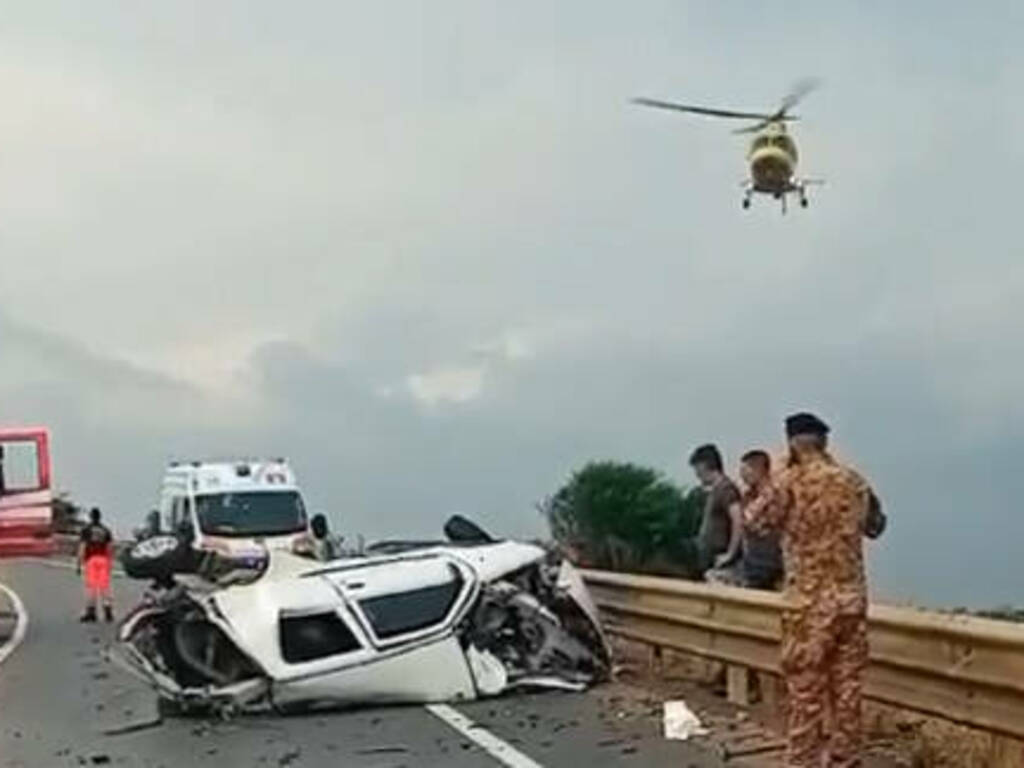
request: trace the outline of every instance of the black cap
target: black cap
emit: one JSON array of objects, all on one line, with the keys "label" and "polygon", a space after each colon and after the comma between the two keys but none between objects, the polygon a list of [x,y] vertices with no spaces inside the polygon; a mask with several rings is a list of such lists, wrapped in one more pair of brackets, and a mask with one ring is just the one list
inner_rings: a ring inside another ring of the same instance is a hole
[{"label": "black cap", "polygon": [[827,424],[813,414],[809,413],[797,413],[786,418],[785,423],[785,428],[787,437],[793,437],[799,435],[815,435],[824,436],[828,434],[830,430]]}]

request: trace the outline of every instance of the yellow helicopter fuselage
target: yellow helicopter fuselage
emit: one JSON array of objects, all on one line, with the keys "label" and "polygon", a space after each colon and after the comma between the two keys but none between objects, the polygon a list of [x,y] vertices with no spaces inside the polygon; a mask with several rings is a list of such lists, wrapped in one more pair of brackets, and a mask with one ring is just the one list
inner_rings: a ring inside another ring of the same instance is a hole
[{"label": "yellow helicopter fuselage", "polygon": [[793,189],[793,183],[798,161],[798,151],[795,143],[782,122],[773,122],[757,133],[750,145],[747,156],[753,191],[770,194],[778,197]]}]

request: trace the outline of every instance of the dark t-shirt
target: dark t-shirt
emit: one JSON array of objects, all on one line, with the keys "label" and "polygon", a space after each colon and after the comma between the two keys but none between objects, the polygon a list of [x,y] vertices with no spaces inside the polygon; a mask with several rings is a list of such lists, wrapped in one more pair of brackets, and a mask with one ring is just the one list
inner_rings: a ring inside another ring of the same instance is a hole
[{"label": "dark t-shirt", "polygon": [[105,555],[109,553],[109,549],[112,542],[112,535],[109,529],[100,523],[90,523],[83,528],[81,535],[81,540],[85,547],[85,559],[98,555]]},{"label": "dark t-shirt", "polygon": [[702,551],[705,568],[711,567],[715,556],[727,550],[732,532],[732,526],[729,511],[730,506],[740,501],[740,493],[736,485],[727,477],[723,476],[710,490],[707,496],[698,541]]}]

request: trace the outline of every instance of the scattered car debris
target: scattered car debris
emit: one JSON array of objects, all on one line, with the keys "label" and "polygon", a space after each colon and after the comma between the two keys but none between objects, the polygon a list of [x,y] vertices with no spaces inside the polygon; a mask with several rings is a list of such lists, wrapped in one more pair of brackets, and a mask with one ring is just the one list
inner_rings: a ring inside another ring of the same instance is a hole
[{"label": "scattered car debris", "polygon": [[733,745],[726,743],[721,744],[719,750],[720,756],[723,761],[728,761],[735,758],[753,756],[781,750],[785,749],[787,743],[783,740],[775,739],[755,744],[739,745]]},{"label": "scattered car debris", "polygon": [[107,736],[121,735],[131,733],[157,728],[163,725],[163,718],[158,715],[156,717],[135,721],[112,727],[104,730],[103,734]]},{"label": "scattered car debris", "polygon": [[406,753],[409,751],[407,747],[403,746],[381,746],[357,750],[355,754],[362,755],[402,754]]},{"label": "scattered car debris", "polygon": [[126,552],[123,562],[128,576],[154,581],[143,600],[119,625],[120,663],[153,685],[163,699],[181,709],[226,713],[259,708],[292,711],[325,706],[471,700],[525,687],[579,691],[608,677],[611,667],[610,648],[598,621],[597,612],[579,574],[567,563],[537,545],[493,540],[463,519],[447,527],[453,542],[388,542],[370,547],[367,554],[320,563],[279,550],[240,563],[216,552],[192,550],[187,540],[154,546],[152,538]]},{"label": "scattered car debris", "polygon": [[663,721],[665,738],[675,740],[687,740],[693,736],[707,735],[708,731],[704,728],[696,714],[692,712],[683,700],[664,701],[664,710]]}]

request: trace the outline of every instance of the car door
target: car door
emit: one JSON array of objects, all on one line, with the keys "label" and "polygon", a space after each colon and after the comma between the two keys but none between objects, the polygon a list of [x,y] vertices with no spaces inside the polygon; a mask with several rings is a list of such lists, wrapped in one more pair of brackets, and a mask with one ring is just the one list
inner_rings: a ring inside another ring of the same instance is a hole
[{"label": "car door", "polygon": [[338,593],[345,603],[336,616],[356,624],[350,628],[352,637],[370,646],[350,650],[332,666],[328,659],[291,664],[293,674],[275,687],[275,700],[281,702],[324,701],[362,703],[389,703],[435,701],[475,697],[473,678],[453,628],[473,603],[478,588],[475,576],[467,565],[443,555],[401,557],[323,571],[318,575]]},{"label": "car door", "polygon": [[466,564],[442,553],[400,556],[357,568],[324,574],[331,584],[343,594],[373,645],[380,650],[386,650],[450,632],[476,594],[478,587],[476,575]]}]

